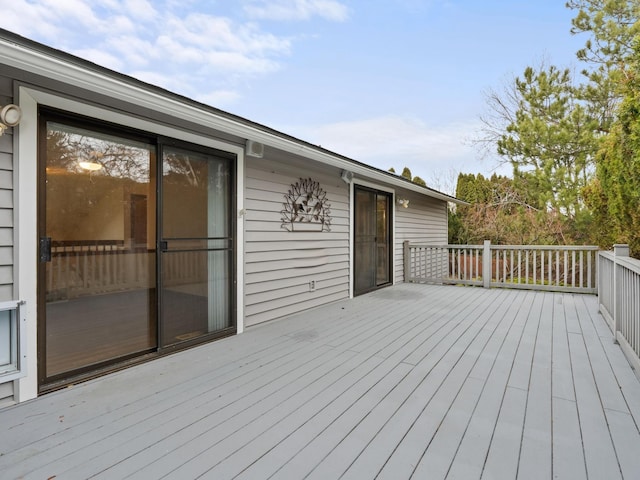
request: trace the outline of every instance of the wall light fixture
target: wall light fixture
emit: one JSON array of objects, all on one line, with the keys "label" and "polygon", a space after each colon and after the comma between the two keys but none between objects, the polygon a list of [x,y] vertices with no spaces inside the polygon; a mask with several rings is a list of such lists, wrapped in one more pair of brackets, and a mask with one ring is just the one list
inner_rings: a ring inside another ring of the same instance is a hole
[{"label": "wall light fixture", "polygon": [[19,106],[12,104],[8,104],[0,109],[0,135],[2,135],[7,128],[16,126],[19,124],[22,117],[22,112]]}]

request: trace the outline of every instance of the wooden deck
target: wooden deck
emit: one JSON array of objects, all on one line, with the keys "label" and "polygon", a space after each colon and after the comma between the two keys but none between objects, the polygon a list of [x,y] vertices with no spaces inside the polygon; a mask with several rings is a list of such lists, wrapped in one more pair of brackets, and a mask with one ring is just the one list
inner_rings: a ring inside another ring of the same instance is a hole
[{"label": "wooden deck", "polygon": [[585,295],[404,284],[250,329],[245,333],[144,364],[0,411],[0,477],[46,479],[198,478],[287,479],[466,479],[598,479],[640,479],[640,384],[598,313],[596,297]]}]

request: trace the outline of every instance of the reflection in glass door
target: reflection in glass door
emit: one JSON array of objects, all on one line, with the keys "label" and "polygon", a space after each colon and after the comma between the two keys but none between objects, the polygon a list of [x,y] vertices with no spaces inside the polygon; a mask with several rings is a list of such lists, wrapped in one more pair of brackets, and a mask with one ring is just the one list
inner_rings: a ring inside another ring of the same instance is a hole
[{"label": "reflection in glass door", "polygon": [[391,220],[390,216],[391,204],[389,194],[357,186],[354,190],[355,197],[354,204],[354,293],[358,295],[372,290],[391,282]]},{"label": "reflection in glass door", "polygon": [[201,152],[164,145],[162,156],[162,203],[160,248],[161,252],[161,346],[166,347],[220,332],[233,326],[232,307],[233,263],[232,212],[232,156],[224,157],[222,153],[214,155],[208,151]]},{"label": "reflection in glass door", "polygon": [[39,218],[40,252],[39,287],[39,368],[41,385],[50,384],[60,378],[98,368],[103,364],[153,350],[157,343],[155,316],[155,147],[147,143],[71,124],[46,120],[43,124]]}]

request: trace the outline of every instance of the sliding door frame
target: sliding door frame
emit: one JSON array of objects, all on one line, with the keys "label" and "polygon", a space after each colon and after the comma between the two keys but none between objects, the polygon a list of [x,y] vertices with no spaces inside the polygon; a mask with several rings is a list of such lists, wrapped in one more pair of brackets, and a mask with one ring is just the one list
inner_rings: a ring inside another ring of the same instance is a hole
[{"label": "sliding door frame", "polygon": [[[46,308],[45,288],[46,276],[45,264],[38,261],[35,276],[37,288],[35,321],[37,325],[36,351],[37,355],[37,392],[44,393],[63,387],[74,382],[88,379],[179,350],[242,331],[242,324],[238,325],[238,266],[242,237],[236,214],[238,207],[237,190],[242,183],[238,179],[239,164],[243,165],[244,158],[240,149],[234,148],[226,149],[192,142],[86,116],[51,107],[38,105],[36,176],[35,188],[37,201],[36,230],[38,237],[44,233],[46,226],[46,143],[47,121],[53,121],[127,139],[147,142],[155,148],[155,157],[150,161],[155,162],[156,175],[154,188],[156,197],[155,219],[156,227],[154,243],[155,247],[155,297],[150,321],[155,321],[156,346],[149,350],[90,365],[61,374],[52,376],[46,373],[47,350]],[[231,177],[227,212],[229,225],[230,245],[229,311],[230,325],[224,329],[166,347],[161,344],[161,325],[160,268],[161,254],[160,250],[162,191],[162,146],[175,145],[197,152],[228,159]]]}]

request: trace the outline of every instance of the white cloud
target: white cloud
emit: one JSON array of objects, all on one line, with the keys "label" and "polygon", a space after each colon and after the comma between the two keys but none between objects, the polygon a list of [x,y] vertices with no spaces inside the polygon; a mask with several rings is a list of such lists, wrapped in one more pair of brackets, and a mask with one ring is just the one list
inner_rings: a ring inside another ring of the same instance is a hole
[{"label": "white cloud", "polygon": [[29,37],[36,33],[45,38],[54,38],[60,29],[54,20],[54,16],[49,8],[45,4],[31,3],[24,0],[14,0],[7,3],[2,6],[2,15],[0,15],[0,26],[18,34]]},{"label": "white cloud", "polygon": [[[0,28],[4,28],[107,67],[191,97],[233,98],[239,85],[247,78],[279,70],[281,58],[291,53],[291,39],[264,31],[255,23],[231,19],[211,12],[213,6],[187,0],[180,6],[172,0],[153,1],[147,0],[13,0],[5,5],[0,15]],[[205,92],[234,92],[234,94],[219,95]],[[216,7],[214,12],[222,12],[221,7]]]},{"label": "white cloud", "polygon": [[466,141],[478,128],[478,123],[457,123],[430,125],[419,119],[399,116],[384,116],[348,122],[342,122],[300,129],[292,126],[287,130],[303,138],[330,150],[384,170],[394,167],[398,172],[407,165],[413,173],[425,179],[431,177],[433,173],[453,169],[465,172],[491,171],[492,166],[480,161],[476,152]]},{"label": "white cloud", "polygon": [[293,21],[291,20],[308,20],[315,16],[321,17],[333,21],[344,21],[348,18],[349,12],[349,8],[337,0],[256,0],[245,6],[245,10],[250,17],[261,19]]},{"label": "white cloud", "polygon": [[236,91],[230,90],[219,90],[197,95],[194,99],[208,105],[213,105],[219,108],[223,108],[223,109],[227,106],[232,104],[240,98],[240,94]]},{"label": "white cloud", "polygon": [[155,20],[159,14],[150,2],[146,0],[125,0],[124,3],[125,10],[134,18],[139,19],[137,20],[151,21]]},{"label": "white cloud", "polygon": [[192,14],[184,18],[176,17],[171,17],[167,20],[167,24],[162,36],[166,38],[170,38],[177,43],[211,51],[224,51],[241,52],[247,54],[274,54],[288,53],[290,49],[290,41],[273,35],[259,31],[255,25],[244,25],[238,24],[226,18],[202,14]]},{"label": "white cloud", "polygon": [[123,69],[123,63],[120,57],[109,53],[102,49],[91,48],[81,49],[68,52],[92,62],[96,64],[113,70],[120,71]]}]

